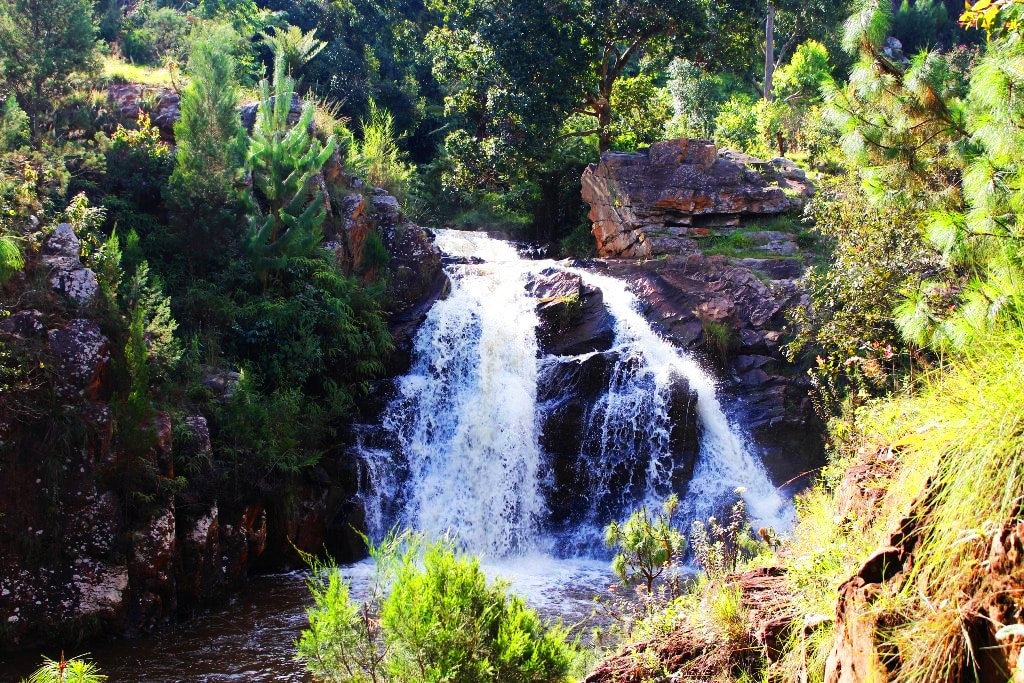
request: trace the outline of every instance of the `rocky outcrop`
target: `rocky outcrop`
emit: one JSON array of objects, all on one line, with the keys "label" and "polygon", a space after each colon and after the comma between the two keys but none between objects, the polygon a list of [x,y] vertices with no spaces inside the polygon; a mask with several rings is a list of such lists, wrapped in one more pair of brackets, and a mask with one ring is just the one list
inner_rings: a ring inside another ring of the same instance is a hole
[{"label": "rocky outcrop", "polygon": [[93,301],[99,289],[98,282],[95,273],[83,265],[80,256],[81,245],[71,226],[62,222],[47,239],[42,250],[44,265],[49,269],[51,287],[75,304],[85,306]]},{"label": "rocky outcrop", "polygon": [[538,338],[539,349],[542,354],[573,356],[591,352],[609,350],[614,340],[613,321],[604,304],[602,291],[584,283],[579,275],[556,269],[548,269],[531,279],[527,286],[528,291],[538,300],[537,312],[540,323]]},{"label": "rocky outcrop", "polygon": [[[819,465],[823,454],[822,431],[813,410],[806,367],[793,363],[785,353],[789,315],[809,303],[799,284],[806,261],[798,240],[803,228],[791,211],[815,191],[804,172],[789,160],[778,158],[768,162],[717,147],[708,141],[683,139],[663,142],[633,154],[606,154],[583,173],[583,197],[589,204],[598,254],[609,259],[596,264],[608,273],[628,281],[643,305],[643,314],[677,345],[703,355],[707,363],[718,367],[744,425],[763,448],[766,465],[777,482],[786,482]],[[791,214],[767,227],[756,222],[786,212]]]},{"label": "rocky outcrop", "polygon": [[406,218],[397,199],[381,188],[368,189],[362,181],[346,173],[335,156],[323,171],[329,204],[328,218],[325,228],[326,238],[324,246],[336,255],[346,272],[369,281],[386,279],[385,303],[389,327],[395,346],[395,351],[389,364],[389,374],[399,374],[409,366],[413,336],[434,302],[446,293],[449,283],[444,272],[440,254],[429,232]]},{"label": "rocky outcrop", "polygon": [[153,125],[158,128],[164,140],[173,140],[174,132],[174,125],[180,117],[180,94],[171,88],[128,83],[108,85],[107,98],[114,122],[130,127],[135,126],[141,113],[148,112]]},{"label": "rocky outcrop", "polygon": [[779,214],[791,208],[792,202],[779,184],[788,180],[775,172],[772,164],[744,155],[720,150],[710,141],[681,139],[657,143],[636,153],[605,153],[599,162],[588,167],[582,176],[582,197],[588,204],[599,256],[613,258],[648,258],[661,253],[678,252],[690,237],[707,233],[708,228],[720,226],[737,226],[745,216]]}]

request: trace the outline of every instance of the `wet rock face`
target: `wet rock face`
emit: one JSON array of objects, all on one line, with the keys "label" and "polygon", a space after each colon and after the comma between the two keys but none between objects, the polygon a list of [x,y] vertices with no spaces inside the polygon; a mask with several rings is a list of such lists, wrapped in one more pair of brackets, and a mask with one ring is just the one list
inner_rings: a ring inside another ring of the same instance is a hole
[{"label": "wet rock face", "polygon": [[681,139],[658,143],[636,153],[605,153],[599,162],[588,167],[582,176],[582,197],[590,206],[590,216],[599,256],[611,258],[647,258],[665,251],[656,247],[655,237],[683,238],[709,226],[738,225],[742,216],[779,214],[791,208],[791,203],[781,188],[768,182],[759,167],[769,165],[754,158],[718,150],[710,141]]},{"label": "wet rock face", "polygon": [[527,283],[527,289],[538,301],[537,312],[541,323],[537,336],[541,353],[556,355],[577,355],[591,352],[608,350],[614,341],[613,320],[604,305],[602,292],[598,289],[585,284],[579,275],[556,269],[547,269]]},{"label": "wet rock face", "polygon": [[392,374],[398,374],[409,366],[412,344],[416,331],[425,319],[434,302],[446,295],[450,284],[444,272],[440,253],[433,243],[433,237],[429,231],[408,221],[403,221],[393,226],[382,228],[381,235],[390,257],[388,268],[388,288],[386,293],[388,322],[395,346],[395,351],[390,369]]},{"label": "wet rock face", "polygon": [[[823,456],[822,430],[810,399],[811,384],[803,368],[788,361],[784,349],[788,310],[807,304],[805,296],[794,280],[771,280],[734,261],[720,257],[708,257],[698,254],[675,256],[640,263],[618,260],[605,262],[607,273],[627,280],[642,303],[644,315],[675,344],[704,356],[708,365],[717,365],[723,390],[737,405],[741,414],[736,416],[762,448],[765,464],[774,480],[780,484],[818,466]],[[710,322],[720,327],[726,336],[724,355],[708,348],[704,329]]]},{"label": "wet rock face", "polygon": [[[614,350],[571,357],[550,357],[543,362],[538,383],[538,412],[540,420],[540,445],[551,459],[552,473],[551,489],[547,497],[552,519],[569,529],[592,513],[610,519],[622,509],[621,497],[628,500],[642,493],[647,476],[648,459],[636,456],[624,444],[601,457],[601,444],[588,437],[597,432],[592,425],[601,421],[607,408],[604,399],[621,358]],[[701,434],[696,395],[684,381],[678,380],[673,388],[669,401],[671,463],[662,463],[671,469],[669,475],[674,489],[683,490],[692,477],[698,456]],[[648,436],[644,431],[634,434],[632,448],[639,451]],[[595,491],[605,493],[598,501],[594,499]]]}]

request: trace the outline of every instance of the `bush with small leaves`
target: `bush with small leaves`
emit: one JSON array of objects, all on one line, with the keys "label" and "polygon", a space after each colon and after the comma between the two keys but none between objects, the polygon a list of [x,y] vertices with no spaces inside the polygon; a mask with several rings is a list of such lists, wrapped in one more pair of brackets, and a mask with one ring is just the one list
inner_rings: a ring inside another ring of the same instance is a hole
[{"label": "bush with small leaves", "polygon": [[608,547],[615,550],[612,567],[619,579],[627,586],[641,583],[651,594],[655,583],[674,562],[679,562],[685,547],[684,535],[671,523],[679,504],[678,498],[673,494],[662,503],[661,510],[653,513],[644,504],[623,523],[613,522],[605,528],[605,542]]},{"label": "bush with small leaves", "polygon": [[742,497],[743,489],[737,489],[737,493],[741,496],[731,508],[725,526],[714,517],[709,518],[706,523],[697,520],[692,523],[691,532],[691,544],[695,560],[711,581],[719,580],[736,570],[739,563],[756,555],[760,547],[752,535],[745,502]]},{"label": "bush with small leaves", "polygon": [[336,570],[317,565],[310,585],[315,605],[309,610],[310,625],[298,642],[299,656],[317,681],[345,682],[444,683],[560,683],[566,680],[576,653],[561,627],[548,627],[520,598],[510,595],[504,582],[489,583],[477,560],[460,554],[445,540],[424,546],[419,538],[391,535],[380,548],[370,549],[379,570],[367,604],[353,603],[348,588]]}]

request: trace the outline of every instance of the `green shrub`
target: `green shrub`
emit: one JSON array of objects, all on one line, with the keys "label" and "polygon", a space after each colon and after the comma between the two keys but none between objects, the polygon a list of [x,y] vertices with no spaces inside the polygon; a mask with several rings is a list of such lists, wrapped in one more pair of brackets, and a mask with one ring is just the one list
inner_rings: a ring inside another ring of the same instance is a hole
[{"label": "green shrub", "polygon": [[169,179],[170,234],[164,249],[171,255],[181,255],[188,262],[189,272],[204,274],[237,243],[240,219],[245,158],[248,142],[237,111],[239,96],[232,51],[237,35],[230,27],[210,22],[195,31],[190,52],[188,71],[191,80],[181,96],[181,117],[175,125],[176,152],[174,170]]},{"label": "green shrub", "polygon": [[737,345],[736,333],[728,323],[713,320],[709,318],[701,317],[700,319],[702,330],[702,341],[705,347],[709,351],[721,362],[725,363]]},{"label": "green shrub", "polygon": [[296,76],[301,68],[320,53],[327,46],[324,42],[316,39],[316,29],[314,28],[306,32],[295,26],[288,26],[287,28],[275,27],[269,32],[265,33],[263,41],[271,50],[272,54],[279,55],[284,60],[287,73],[292,76]]},{"label": "green shrub", "polygon": [[592,234],[591,229],[591,223],[588,221],[579,224],[567,235],[559,241],[559,250],[561,255],[567,257],[586,258],[592,256],[595,250],[595,239]]},{"label": "green shrub", "polygon": [[373,231],[368,234],[363,246],[362,258],[360,266],[363,273],[377,273],[382,270],[387,268],[390,261],[390,254],[379,232]]},{"label": "green shrub", "polygon": [[685,548],[685,538],[672,524],[672,518],[678,508],[679,502],[677,496],[673,495],[663,502],[661,510],[652,514],[644,504],[623,523],[613,522],[605,528],[605,541],[607,546],[616,551],[611,567],[625,586],[643,584],[650,595],[653,591],[655,583],[672,564],[680,560]]},{"label": "green shrub", "polygon": [[871,203],[860,188],[844,182],[823,187],[808,208],[830,258],[814,266],[804,278],[814,306],[793,312],[796,334],[787,351],[794,359],[804,352],[818,357],[811,373],[818,385],[819,397],[826,412],[838,415],[843,397],[850,394],[873,395],[895,388],[908,366],[910,355],[893,318],[893,308],[911,283],[934,267],[936,255],[922,242],[915,212],[904,205],[893,203],[882,206]]},{"label": "green shrub", "polygon": [[399,146],[399,138],[395,130],[393,117],[390,112],[379,107],[371,101],[369,117],[362,122],[362,139],[357,145],[351,161],[354,167],[372,186],[382,187],[401,200],[405,199],[413,171],[412,167],[404,161],[403,154]]},{"label": "green shrub", "polygon": [[296,474],[318,462],[324,451],[317,447],[323,439],[326,414],[318,401],[310,400],[295,388],[285,388],[263,393],[256,385],[251,372],[243,372],[228,401],[218,406],[214,416],[216,453],[233,467],[236,483],[267,486],[273,478],[282,474]]},{"label": "green shrub", "polygon": [[[133,129],[119,125],[109,140],[100,140],[104,147],[107,169],[102,185],[110,201],[105,202],[106,206],[122,208],[125,213],[140,212],[154,214],[161,209],[164,191],[173,167],[174,159],[169,145],[161,140],[160,131],[152,123],[148,114],[140,113],[137,128]],[[119,217],[111,210],[111,218],[116,222]]]},{"label": "green shrub", "polygon": [[665,126],[672,115],[671,98],[666,88],[658,85],[655,75],[645,70],[635,76],[621,77],[614,82],[611,99],[612,113],[612,149],[631,151],[638,147],[648,145],[662,138]]},{"label": "green shrub", "polygon": [[753,150],[757,147],[758,139],[758,123],[756,113],[756,102],[754,98],[745,94],[738,94],[733,96],[723,104],[715,120],[714,136],[716,141],[724,145],[728,145],[742,151]]},{"label": "green shrub", "polygon": [[0,235],[0,284],[4,284],[12,277],[24,267],[24,258],[19,243],[13,236],[7,235]]},{"label": "green shrub", "polygon": [[738,489],[736,493],[740,496],[730,509],[728,519],[724,526],[714,517],[709,518],[706,523],[698,520],[694,521],[691,528],[691,543],[695,560],[710,580],[716,581],[735,571],[740,563],[756,554],[759,549],[752,535],[742,490]]},{"label": "green shrub", "polygon": [[571,663],[572,651],[565,641],[565,633],[559,628],[545,629],[540,619],[520,598],[508,595],[506,586],[500,582],[489,586],[477,560],[457,555],[450,547],[440,543],[428,547],[421,558],[409,552],[398,562],[391,591],[382,606],[381,620],[391,653],[385,667],[390,674],[400,681],[448,681],[452,683],[519,682],[563,681]]},{"label": "green shrub", "polygon": [[31,138],[30,123],[27,115],[18,104],[16,98],[10,94],[5,101],[0,116],[0,151],[11,151],[29,145]]},{"label": "green shrub", "polygon": [[912,56],[921,50],[936,48],[948,25],[949,16],[946,5],[942,1],[928,0],[917,0],[913,3],[903,0],[897,12],[893,13],[891,31],[892,35],[901,41],[905,55]]},{"label": "green shrub", "polygon": [[145,2],[130,16],[127,22],[130,26],[123,35],[123,51],[125,56],[134,63],[153,65],[162,63],[166,60],[179,61],[184,60],[190,25],[188,18],[184,13],[171,7],[161,7],[155,10]]},{"label": "green shrub", "polygon": [[399,683],[550,683],[566,681],[575,653],[561,627],[545,627],[538,616],[519,598],[508,594],[506,585],[500,582],[489,584],[477,560],[458,554],[447,542],[437,542],[422,549],[415,540],[400,553],[393,537],[387,550],[372,549],[378,568],[378,582],[371,590],[371,601],[362,607],[353,603],[347,586],[336,571],[317,566],[309,583],[315,605],[308,612],[311,627],[304,631],[298,643],[298,656],[318,681],[392,681]]},{"label": "green shrub", "polygon": [[722,104],[726,97],[730,85],[727,81],[727,76],[712,73],[686,59],[676,58],[670,65],[668,70],[669,80],[667,86],[671,95],[674,115],[666,126],[666,131],[669,137],[688,137],[711,138],[715,135],[715,119]]}]

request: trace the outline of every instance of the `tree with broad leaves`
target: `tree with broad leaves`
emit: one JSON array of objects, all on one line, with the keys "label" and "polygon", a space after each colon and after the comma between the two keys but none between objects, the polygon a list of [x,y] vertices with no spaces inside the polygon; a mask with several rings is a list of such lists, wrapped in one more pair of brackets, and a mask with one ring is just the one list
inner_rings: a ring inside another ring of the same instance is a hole
[{"label": "tree with broad leaves", "polygon": [[[441,13],[445,28],[470,32],[475,43],[483,46],[489,63],[504,91],[515,92],[516,120],[530,121],[550,134],[556,133],[566,117],[577,113],[593,120],[593,126],[584,130],[573,131],[572,135],[596,135],[600,152],[609,149],[613,136],[613,91],[618,80],[636,74],[641,58],[654,52],[683,54],[707,61],[729,52],[736,40],[750,45],[749,34],[731,32],[725,14],[752,15],[752,4],[743,0],[728,0],[726,8],[706,4],[700,0],[585,0],[578,2],[550,2],[546,0],[525,0],[513,3],[490,0],[434,0],[433,9]],[[494,100],[482,107],[479,98],[476,103],[478,110],[492,112]]]}]

